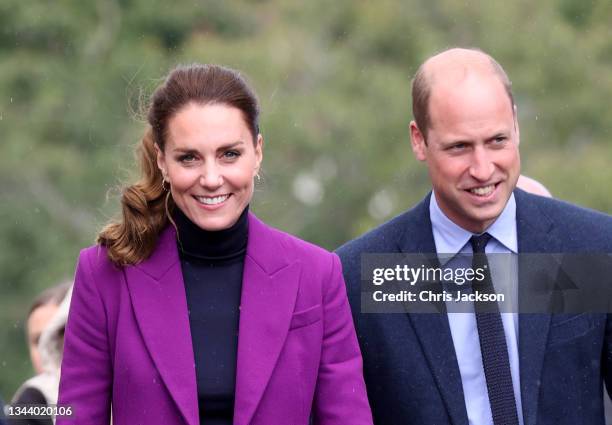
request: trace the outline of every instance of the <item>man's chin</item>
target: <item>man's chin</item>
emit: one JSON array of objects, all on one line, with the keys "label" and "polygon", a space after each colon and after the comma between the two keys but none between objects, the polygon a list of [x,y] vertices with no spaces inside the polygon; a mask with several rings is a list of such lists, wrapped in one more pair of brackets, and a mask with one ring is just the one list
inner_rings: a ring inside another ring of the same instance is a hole
[{"label": "man's chin", "polygon": [[496,205],[486,211],[475,211],[469,215],[472,229],[475,230],[468,229],[475,233],[482,233],[500,216],[503,209]]}]

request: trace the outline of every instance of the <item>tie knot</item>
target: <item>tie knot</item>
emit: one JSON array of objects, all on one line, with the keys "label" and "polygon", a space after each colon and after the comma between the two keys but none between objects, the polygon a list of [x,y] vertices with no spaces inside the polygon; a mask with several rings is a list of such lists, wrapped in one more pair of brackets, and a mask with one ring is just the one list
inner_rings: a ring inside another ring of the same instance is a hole
[{"label": "tie knot", "polygon": [[484,233],[480,235],[475,235],[471,237],[470,242],[474,253],[485,253],[485,247],[492,237],[489,233]]}]

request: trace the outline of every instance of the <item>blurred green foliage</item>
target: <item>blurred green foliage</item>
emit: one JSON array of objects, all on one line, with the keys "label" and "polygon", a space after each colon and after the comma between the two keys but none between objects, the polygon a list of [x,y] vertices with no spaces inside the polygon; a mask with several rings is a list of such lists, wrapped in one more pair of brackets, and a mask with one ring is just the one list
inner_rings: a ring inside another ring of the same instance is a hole
[{"label": "blurred green foliage", "polygon": [[610,133],[612,125],[612,38],[610,34],[612,3],[605,0],[557,0],[498,2],[456,0],[356,1],[351,0],[294,2],[280,0],[196,1],[109,0],[81,1],[4,0],[0,5],[0,270],[0,392],[6,400],[31,372],[23,334],[23,319],[31,299],[38,291],[71,275],[79,249],[92,243],[97,230],[117,209],[116,184],[133,176],[133,148],[145,129],[137,108],[174,64],[196,62],[220,63],[243,70],[260,96],[265,144],[264,179],[257,189],[253,209],[268,223],[331,249],[416,203],[429,189],[426,169],[412,158],[409,145],[410,79],[419,63],[437,51],[455,45],[478,46],[496,57],[511,77],[519,109],[523,172],[543,182],[557,197],[611,213],[612,201],[607,184],[612,181]]}]

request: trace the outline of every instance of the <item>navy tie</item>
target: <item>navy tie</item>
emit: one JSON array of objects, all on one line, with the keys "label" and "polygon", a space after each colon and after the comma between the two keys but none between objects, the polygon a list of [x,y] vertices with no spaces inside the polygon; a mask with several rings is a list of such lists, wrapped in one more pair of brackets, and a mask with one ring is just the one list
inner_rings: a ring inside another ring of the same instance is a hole
[{"label": "navy tie", "polygon": [[[494,425],[519,425],[507,347],[502,320],[497,302],[474,301],[474,306],[483,364]],[[473,258],[473,269],[483,268],[485,272],[485,279],[481,282],[477,282],[472,289],[483,293],[495,294],[495,290],[493,286],[488,263],[485,253],[485,247],[492,237],[488,233],[472,237],[470,241],[474,253]]]}]

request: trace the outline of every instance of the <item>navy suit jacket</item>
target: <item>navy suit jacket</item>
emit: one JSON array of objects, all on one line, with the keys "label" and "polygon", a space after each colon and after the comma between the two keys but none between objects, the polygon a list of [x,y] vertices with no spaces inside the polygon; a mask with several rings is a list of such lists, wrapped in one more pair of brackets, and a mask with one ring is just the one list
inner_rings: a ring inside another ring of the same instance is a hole
[{"label": "navy suit jacket", "polygon": [[[446,314],[360,314],[360,262],[362,253],[436,253],[429,213],[430,194],[412,209],[336,250],[342,261],[351,306],[364,361],[364,375],[375,424],[381,425],[406,424],[439,424],[468,425],[459,369]],[[554,314],[519,314],[519,356],[524,425],[563,424],[604,424],[602,379],[612,391],[612,316],[604,314]],[[556,200],[532,195],[517,189],[515,195],[517,206],[518,253],[612,253],[612,217]],[[526,270],[519,268],[521,286],[529,277]]]}]

